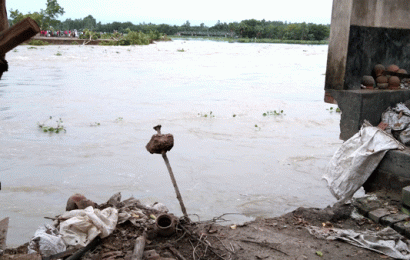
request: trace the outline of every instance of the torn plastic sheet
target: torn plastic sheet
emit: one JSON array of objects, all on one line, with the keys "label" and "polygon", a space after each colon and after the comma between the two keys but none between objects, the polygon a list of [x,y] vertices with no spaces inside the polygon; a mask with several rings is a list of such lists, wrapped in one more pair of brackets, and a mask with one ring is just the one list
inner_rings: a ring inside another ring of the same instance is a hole
[{"label": "torn plastic sheet", "polygon": [[65,213],[58,219],[64,220],[60,225],[60,234],[67,245],[79,246],[85,246],[99,235],[102,238],[106,237],[112,233],[117,225],[118,217],[118,210],[112,207],[107,208],[101,211],[90,206],[82,210],[72,210]]},{"label": "torn plastic sheet", "polygon": [[342,240],[355,246],[367,249],[397,259],[410,259],[410,251],[406,242],[407,240],[401,235],[391,228],[388,227],[376,232],[368,230],[366,231],[360,231],[346,230],[334,228],[328,228],[309,226],[307,228],[310,234],[320,239],[337,240]]},{"label": "torn plastic sheet", "polygon": [[341,145],[341,147],[337,150],[326,168],[326,172],[323,177],[327,182],[331,193],[340,201],[346,201],[352,198],[354,194],[365,182],[376,168],[388,150],[395,149],[404,149],[404,146],[390,135],[379,128],[372,126],[369,122],[365,121],[360,131]]}]

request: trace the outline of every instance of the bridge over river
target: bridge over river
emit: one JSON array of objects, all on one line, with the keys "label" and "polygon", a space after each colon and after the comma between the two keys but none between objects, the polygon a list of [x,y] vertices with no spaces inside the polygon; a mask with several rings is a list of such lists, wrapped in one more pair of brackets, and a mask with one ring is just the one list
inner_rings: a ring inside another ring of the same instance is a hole
[{"label": "bridge over river", "polygon": [[181,36],[197,36],[214,37],[233,37],[235,33],[231,32],[223,32],[205,31],[182,31],[177,33],[176,34],[176,35]]}]

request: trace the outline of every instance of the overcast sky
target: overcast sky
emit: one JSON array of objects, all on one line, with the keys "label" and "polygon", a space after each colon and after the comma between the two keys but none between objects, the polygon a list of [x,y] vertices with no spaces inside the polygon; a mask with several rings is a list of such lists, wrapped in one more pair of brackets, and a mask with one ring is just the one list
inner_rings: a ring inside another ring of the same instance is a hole
[{"label": "overcast sky", "polygon": [[[227,23],[236,21],[239,22],[246,19],[254,19],[261,20],[316,23],[323,24],[330,24],[332,4],[332,0],[280,0],[282,1],[268,0],[240,1],[236,0],[211,0],[203,1],[181,0],[104,0],[58,0],[58,2],[64,9],[66,13],[58,18],[63,21],[68,18],[74,19],[83,18],[91,14],[98,22],[109,23],[116,21],[121,22],[131,22],[135,24],[152,22],[151,23],[158,24],[163,23],[173,25],[181,25],[189,20],[192,25],[199,25],[204,22],[205,25],[212,26],[219,20]],[[17,9],[23,13],[39,11],[46,8],[46,0],[6,0],[6,7],[8,11]]]}]

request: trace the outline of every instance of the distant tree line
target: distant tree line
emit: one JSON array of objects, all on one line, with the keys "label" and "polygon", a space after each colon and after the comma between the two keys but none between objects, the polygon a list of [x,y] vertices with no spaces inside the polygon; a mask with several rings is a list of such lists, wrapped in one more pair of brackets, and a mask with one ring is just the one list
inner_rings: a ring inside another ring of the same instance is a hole
[{"label": "distant tree line", "polygon": [[136,31],[148,34],[153,32],[174,35],[180,32],[205,33],[216,33],[223,34],[230,37],[268,39],[293,40],[297,40],[320,41],[325,40],[329,37],[330,29],[330,25],[307,23],[290,23],[279,21],[271,21],[251,19],[230,23],[223,23],[219,21],[213,26],[209,27],[202,23],[198,26],[192,26],[188,20],[180,26],[164,24],[141,23],[137,25],[130,22],[116,22],[103,24],[90,15],[82,19],[67,19],[64,21],[57,20],[57,17],[65,13],[63,8],[57,2],[57,0],[47,0],[46,5],[46,10],[42,10],[38,12],[23,14],[16,10],[10,10],[10,16],[9,21],[11,26],[20,21],[26,17],[31,17],[37,22],[42,30],[72,30],[76,29],[81,32],[86,30],[95,32],[110,33],[118,32],[121,33],[127,33],[128,29],[132,31]]},{"label": "distant tree line", "polygon": [[227,23],[223,23],[219,21],[213,26],[209,27],[202,23],[198,26],[192,26],[189,21],[179,26],[175,25],[146,23],[134,24],[130,22],[116,22],[104,24],[98,22],[90,15],[82,19],[67,19],[55,26],[55,29],[62,30],[76,29],[79,30],[89,29],[98,32],[104,32],[111,33],[115,31],[125,33],[127,29],[134,31],[140,31],[147,34],[151,31],[156,31],[170,35],[174,35],[180,32],[216,32],[223,33],[231,37],[235,36],[243,38],[263,38],[287,40],[313,40],[318,41],[325,40],[329,37],[330,29],[330,25],[317,24],[311,23],[290,23],[279,21],[271,21],[250,19],[239,22]]}]

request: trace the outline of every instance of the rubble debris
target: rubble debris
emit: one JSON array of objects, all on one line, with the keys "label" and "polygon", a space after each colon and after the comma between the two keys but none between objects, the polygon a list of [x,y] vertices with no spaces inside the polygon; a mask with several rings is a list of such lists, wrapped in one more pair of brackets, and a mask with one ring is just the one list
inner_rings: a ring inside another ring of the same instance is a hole
[{"label": "rubble debris", "polygon": [[8,217],[0,221],[0,251],[4,250],[6,247],[6,242],[8,229],[9,219]]},{"label": "rubble debris", "polygon": [[142,260],[144,255],[144,251],[146,242],[146,235],[144,232],[143,235],[138,237],[136,240],[136,241],[132,255],[131,260]]}]

